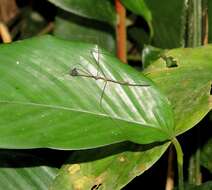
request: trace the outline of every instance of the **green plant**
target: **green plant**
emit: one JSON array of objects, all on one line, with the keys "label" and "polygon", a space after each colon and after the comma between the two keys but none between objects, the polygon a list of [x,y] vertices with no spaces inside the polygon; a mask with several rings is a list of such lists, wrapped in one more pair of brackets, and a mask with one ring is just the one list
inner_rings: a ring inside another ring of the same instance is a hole
[{"label": "green plant", "polygon": [[[136,35],[145,34],[148,42],[161,48],[177,48],[170,50],[155,49],[149,46],[144,47],[144,41],[138,42],[139,36],[133,36],[133,41],[140,44],[135,52],[130,55],[131,60],[136,60],[140,53],[140,48],[144,48],[142,58],[143,64],[145,68],[143,73],[121,62],[113,55],[115,44],[116,13],[112,1],[104,1],[90,0],[86,3],[81,0],[57,1],[49,0],[61,8],[57,13],[55,27],[53,32],[54,36],[47,35],[0,46],[0,82],[1,86],[0,97],[1,110],[0,125],[0,147],[7,149],[21,149],[46,148],[68,150],[75,150],[69,157],[60,170],[51,168],[45,161],[37,162],[50,167],[38,167],[36,163],[32,163],[37,168],[29,167],[26,171],[25,166],[13,166],[11,160],[7,161],[12,152],[8,151],[2,151],[2,162],[5,168],[0,171],[2,188],[13,189],[15,185],[17,189],[49,189],[121,189],[133,179],[151,167],[164,153],[170,145],[174,144],[177,151],[179,189],[184,190],[183,177],[183,154],[177,136],[192,128],[204,118],[212,108],[211,86],[212,76],[211,55],[212,45],[193,48],[179,48],[187,45],[184,36],[186,32],[186,13],[184,1],[166,1],[164,8],[168,11],[174,10],[169,6],[174,3],[173,7],[177,10],[168,21],[164,19],[167,13],[162,14],[163,10],[154,8],[161,4],[151,0],[121,1],[128,9],[146,20],[149,32],[136,25],[130,26],[128,35],[132,37],[133,31],[137,31]],[[132,87],[108,82],[105,87],[105,80],[95,80],[95,78],[77,77],[71,76],[70,71],[75,68],[88,71],[94,75],[100,74],[102,78],[101,68],[106,75],[114,81],[125,81],[135,84],[149,85]],[[38,158],[25,153],[15,153],[15,158],[23,158],[36,159]],[[95,42],[106,49],[110,49],[111,53],[100,48],[96,45],[82,42],[73,42],[73,40]],[[161,23],[160,27],[166,27],[168,31],[156,30],[159,24],[156,18],[160,14]],[[171,23],[176,20],[176,29],[166,26],[167,22]],[[201,189],[212,187],[210,182],[200,188]],[[179,21],[179,14],[183,16]],[[172,40],[168,39],[167,32]],[[6,168],[7,162],[10,169]],[[16,181],[11,178],[21,179]],[[11,179],[13,183],[9,186]],[[93,9],[94,4],[97,8]]]}]

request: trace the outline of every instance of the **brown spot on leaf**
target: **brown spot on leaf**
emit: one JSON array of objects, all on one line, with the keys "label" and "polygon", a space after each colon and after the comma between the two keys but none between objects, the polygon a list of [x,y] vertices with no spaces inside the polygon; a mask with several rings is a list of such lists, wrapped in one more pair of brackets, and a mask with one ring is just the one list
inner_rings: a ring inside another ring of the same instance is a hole
[{"label": "brown spot on leaf", "polygon": [[146,165],[144,164],[140,164],[138,167],[138,171],[141,172],[142,172],[146,170]]}]

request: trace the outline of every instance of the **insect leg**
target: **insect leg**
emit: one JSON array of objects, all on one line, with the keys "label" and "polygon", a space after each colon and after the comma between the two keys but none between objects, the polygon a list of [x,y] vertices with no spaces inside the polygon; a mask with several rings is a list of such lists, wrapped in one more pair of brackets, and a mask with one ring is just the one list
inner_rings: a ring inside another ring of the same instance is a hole
[{"label": "insect leg", "polygon": [[100,101],[100,107],[102,107],[102,101],[106,87],[108,81],[105,81],[105,83],[101,94]]},{"label": "insect leg", "polygon": [[[93,50],[91,50],[91,54],[93,58],[95,63],[97,66],[97,78],[98,76],[98,75],[99,69],[100,71],[104,77],[105,79],[106,77],[106,76],[104,72],[101,67],[100,62],[100,58],[99,53],[100,55],[99,49],[99,47],[97,52]],[[98,54],[97,55],[97,56],[94,55]]]}]

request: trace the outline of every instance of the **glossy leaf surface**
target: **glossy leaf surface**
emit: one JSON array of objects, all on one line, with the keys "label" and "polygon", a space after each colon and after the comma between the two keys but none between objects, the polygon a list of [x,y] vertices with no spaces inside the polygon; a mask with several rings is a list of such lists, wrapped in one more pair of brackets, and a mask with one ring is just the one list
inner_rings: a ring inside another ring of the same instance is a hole
[{"label": "glossy leaf surface", "polygon": [[[210,58],[211,45],[205,47],[190,49],[180,49],[172,50],[161,55],[167,56],[167,60],[173,60],[169,57],[172,56],[177,60],[178,67],[171,67],[167,68],[165,60],[161,58],[157,62],[149,64],[149,71],[145,71],[164,91],[168,96],[173,105],[173,109],[175,114],[177,130],[179,132],[191,128],[202,119],[203,116],[207,114],[210,108],[209,105],[210,83],[211,79]],[[137,148],[132,146],[132,149],[123,149],[122,145],[111,148],[113,156],[106,157],[96,161],[98,155],[108,152],[108,149],[98,149],[91,151],[93,155],[79,151],[70,157],[69,161],[61,170],[54,182],[55,190],[63,188],[67,190],[72,190],[75,184],[74,177],[86,181],[82,189],[87,189],[99,184],[97,179],[104,177],[100,184],[103,189],[119,189],[131,181],[132,179],[141,174],[155,163],[165,151],[170,143],[166,143],[166,144],[154,146],[152,148],[141,145]],[[155,55],[159,56],[162,52],[157,52],[160,54],[154,54],[154,56],[148,56],[148,62],[155,59]],[[70,167],[72,172],[74,167],[79,169],[74,173],[69,171]],[[141,168],[134,173],[131,172],[136,168]],[[202,188],[206,188],[208,184],[204,184]],[[207,155],[208,157],[211,151],[207,151]],[[131,147],[127,143],[125,147]],[[117,182],[112,183],[113,179]],[[80,163],[79,160],[85,160]],[[86,178],[85,179],[85,175],[90,177]],[[199,87],[203,85],[203,89]],[[136,151],[140,148],[140,152]],[[200,66],[196,63],[201,63]],[[118,161],[123,160],[123,163]],[[118,151],[122,152],[117,154]]]},{"label": "glossy leaf surface", "polygon": [[96,0],[55,0],[49,0],[49,1],[62,9],[74,14],[80,16],[88,18],[106,22],[112,24],[110,25],[115,25],[116,21],[116,14],[114,6],[112,2],[108,0],[104,1]]},{"label": "glossy leaf surface", "polygon": [[[97,46],[93,45],[63,41],[53,37],[47,36],[18,42],[0,47],[1,56],[0,73],[1,78],[0,83],[2,89],[0,92],[0,101],[1,105],[0,114],[0,147],[9,148],[29,148],[48,147],[62,149],[81,149],[97,147],[124,141],[130,141],[143,144],[159,141],[163,141],[172,138],[174,129],[173,116],[168,100],[162,95],[153,82],[130,67],[121,63],[114,57],[106,53],[100,51]],[[77,68],[79,73],[89,75],[98,75],[101,79],[95,80],[94,78],[78,76],[71,76],[70,73],[73,68]],[[99,71],[103,71],[107,78],[112,79],[105,87],[103,95],[102,93],[105,84],[104,75]],[[149,86],[128,86],[128,83],[133,84],[140,84]],[[121,81],[124,85],[118,84]]]}]

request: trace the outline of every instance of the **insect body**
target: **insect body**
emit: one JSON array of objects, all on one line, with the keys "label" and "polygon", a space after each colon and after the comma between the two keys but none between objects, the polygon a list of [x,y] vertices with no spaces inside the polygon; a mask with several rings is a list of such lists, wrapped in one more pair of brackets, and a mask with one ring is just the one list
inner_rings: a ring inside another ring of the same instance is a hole
[{"label": "insect body", "polygon": [[97,65],[98,70],[101,72],[102,76],[98,76],[98,72],[97,70],[97,74],[95,75],[91,73],[85,68],[82,69],[78,68],[74,67],[76,68],[71,69],[70,74],[71,76],[76,77],[81,77],[90,78],[96,80],[101,80],[105,82],[101,96],[100,101],[100,106],[102,101],[102,100],[106,86],[108,82],[113,83],[120,85],[135,87],[147,87],[151,85],[145,84],[141,84],[131,83],[127,81],[119,81],[108,78],[105,74],[99,63],[99,51],[97,52],[93,52],[92,50],[91,54],[94,60],[96,65]]},{"label": "insect body", "polygon": [[70,71],[70,75],[75,77],[76,76],[83,77],[92,78],[96,80],[102,80],[106,82],[110,82],[115,83],[120,85],[133,86],[149,86],[151,85],[145,84],[137,84],[131,83],[124,81],[118,81],[104,77],[92,75],[93,74],[86,74],[82,73],[82,70],[75,68],[74,68]]}]

